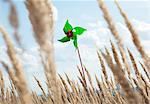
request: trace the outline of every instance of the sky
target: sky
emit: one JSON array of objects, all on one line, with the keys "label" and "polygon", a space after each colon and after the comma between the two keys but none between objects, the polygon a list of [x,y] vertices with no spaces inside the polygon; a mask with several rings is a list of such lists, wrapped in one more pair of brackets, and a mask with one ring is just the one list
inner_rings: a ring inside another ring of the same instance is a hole
[{"label": "sky", "polygon": [[[64,35],[63,31],[63,27],[67,19],[68,19],[72,26],[80,26],[85,28],[88,30],[84,34],[78,37],[78,41],[82,59],[84,64],[94,78],[94,74],[97,74],[100,78],[100,70],[101,70],[97,55],[97,50],[102,50],[103,52],[105,46],[110,48],[110,39],[115,43],[115,42],[107,26],[107,24],[103,17],[103,13],[99,8],[96,0],[53,0],[54,7],[55,23],[54,39],[55,55],[55,60],[58,73],[64,76],[64,72],[68,74],[70,78],[74,80],[77,79],[77,75],[79,74],[77,70],[77,65],[79,65],[79,60],[77,54],[77,52],[73,46],[72,42],[65,43],[63,44],[57,41],[59,39],[63,37]],[[24,4],[24,0],[13,0],[16,6],[19,17],[19,24],[20,22],[19,31],[22,42],[26,51],[24,52],[14,43],[17,53],[23,64],[25,74],[27,75],[26,79],[28,80],[29,86],[32,90],[39,90],[34,80],[33,76],[36,76],[42,83],[45,88],[45,79],[43,69],[40,64],[40,60],[38,51],[38,47],[33,36],[32,25],[31,27],[30,21],[28,17],[28,12]],[[150,0],[118,0],[121,6],[128,16],[135,28],[138,32],[140,39],[147,53],[150,55],[150,14]],[[106,4],[114,21],[122,39],[125,46],[135,53],[134,56],[139,60],[141,60],[140,57],[131,41],[131,35],[126,27],[122,17],[121,17],[117,8],[113,1],[114,0],[106,0]],[[2,26],[7,30],[13,40],[12,32],[14,32],[8,21],[9,5],[1,0],[0,1],[0,26]],[[10,64],[9,58],[6,53],[6,48],[3,40],[0,35],[0,59]],[[9,83],[6,72],[4,72],[6,75],[5,79],[7,80],[6,85],[10,84]]]}]

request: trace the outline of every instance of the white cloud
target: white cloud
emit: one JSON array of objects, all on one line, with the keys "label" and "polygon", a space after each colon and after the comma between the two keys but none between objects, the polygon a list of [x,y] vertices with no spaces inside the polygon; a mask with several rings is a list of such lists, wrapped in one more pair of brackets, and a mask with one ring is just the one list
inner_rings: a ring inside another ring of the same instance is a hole
[{"label": "white cloud", "polygon": [[[93,22],[95,23],[87,23],[88,26],[92,28],[98,27],[102,27],[103,25],[104,24],[100,21],[95,22],[97,23]],[[86,16],[85,15],[85,17],[86,17]]]},{"label": "white cloud", "polygon": [[[149,51],[150,45],[149,46],[150,43],[150,34],[149,36],[150,32],[150,23],[149,23],[142,21],[134,19],[131,20],[133,21],[131,21],[138,34],[140,40],[147,53],[150,53],[150,49]],[[122,32],[124,36],[122,37],[125,41],[125,46],[126,44],[130,47],[134,44],[130,44],[132,43],[131,40],[131,35],[129,31],[126,27],[125,25],[121,24],[120,23],[121,28],[119,28],[125,30],[123,31]]]},{"label": "white cloud", "polygon": [[[30,67],[31,70],[34,70],[40,68],[39,65],[40,67],[40,59],[38,51],[38,48],[36,47],[23,51],[23,50],[17,47],[15,47],[15,50],[17,54],[16,54],[18,58],[22,63],[24,65]],[[3,46],[1,47],[0,58],[1,60],[9,64],[10,66],[11,64],[9,63],[11,63],[7,54],[7,50],[5,46]],[[28,70],[30,71],[29,68]]]},{"label": "white cloud", "polygon": [[99,21],[95,22],[97,23],[88,23],[88,29],[86,30],[88,30],[83,37],[86,41],[86,39],[92,41],[97,48],[101,48],[107,45],[108,45],[108,41],[112,38],[112,36],[108,28],[104,27],[103,24],[104,26],[103,22]]},{"label": "white cloud", "polygon": [[148,23],[134,19],[132,21],[136,27],[137,30],[142,32],[149,31],[150,33],[150,23]]}]

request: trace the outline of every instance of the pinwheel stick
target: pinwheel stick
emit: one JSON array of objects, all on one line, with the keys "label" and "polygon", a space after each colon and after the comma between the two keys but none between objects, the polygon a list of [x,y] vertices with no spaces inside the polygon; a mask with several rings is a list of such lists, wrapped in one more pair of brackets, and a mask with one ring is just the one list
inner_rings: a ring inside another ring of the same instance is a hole
[{"label": "pinwheel stick", "polygon": [[79,59],[81,65],[83,76],[85,77],[83,65],[80,53],[78,46],[77,48],[76,48],[78,53]]}]

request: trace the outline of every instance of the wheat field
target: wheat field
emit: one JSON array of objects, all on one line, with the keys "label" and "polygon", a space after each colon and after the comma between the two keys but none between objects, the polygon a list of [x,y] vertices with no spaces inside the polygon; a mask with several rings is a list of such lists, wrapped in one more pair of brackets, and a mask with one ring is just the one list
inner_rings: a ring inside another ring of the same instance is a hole
[{"label": "wheat field", "polygon": [[[145,51],[138,36],[138,32],[134,28],[131,22],[126,14],[117,1],[114,1],[118,10],[128,29],[131,34],[131,37],[134,44],[141,57],[142,61],[138,62],[134,56],[132,49],[125,48],[118,31],[113,20],[113,16],[111,16],[107,7],[105,4],[104,0],[97,0],[98,5],[108,26],[108,27],[116,41],[115,43],[110,40],[111,48],[109,49],[106,47],[104,52],[97,50],[97,55],[102,71],[101,75],[96,75],[94,77],[96,81],[96,87],[91,77],[90,73],[84,65],[83,70],[78,66],[77,67],[79,74],[77,81],[72,81],[70,77],[66,73],[64,78],[63,76],[57,73],[54,58],[54,50],[53,35],[54,27],[53,8],[53,4],[47,0],[27,0],[24,2],[29,13],[29,17],[34,33],[34,37],[40,48],[39,52],[41,52],[39,56],[41,60],[46,78],[46,84],[49,92],[46,92],[38,78],[33,76],[36,82],[42,93],[43,94],[39,95],[34,91],[29,91],[25,73],[24,74],[24,69],[19,57],[17,55],[14,47],[13,42],[16,41],[20,47],[24,47],[22,45],[21,39],[18,33],[19,24],[18,21],[18,17],[15,6],[11,0],[6,0],[10,5],[9,21],[14,30],[14,34],[15,40],[11,39],[7,31],[7,29],[0,25],[0,33],[7,47],[7,54],[11,62],[11,66],[4,61],[0,60],[0,64],[2,65],[2,70],[5,70],[9,74],[10,87],[6,88],[5,85],[4,74],[0,69],[0,104],[150,104],[150,59],[148,55]],[[109,80],[107,70],[108,66],[111,70],[114,76],[111,76],[111,80]],[[135,74],[136,78],[132,76],[131,70],[133,67]],[[144,70],[145,75],[141,74],[139,70]],[[120,89],[116,89],[117,84],[121,86]],[[102,80],[97,77],[101,76]],[[142,69],[138,66],[141,65]],[[131,66],[128,66],[130,62]]]}]

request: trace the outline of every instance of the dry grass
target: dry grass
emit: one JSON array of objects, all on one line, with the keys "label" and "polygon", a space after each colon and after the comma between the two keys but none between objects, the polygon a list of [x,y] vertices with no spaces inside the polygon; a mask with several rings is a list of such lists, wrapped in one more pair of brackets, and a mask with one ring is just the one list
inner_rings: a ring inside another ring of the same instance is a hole
[{"label": "dry grass", "polygon": [[22,103],[25,104],[32,104],[32,101],[31,101],[29,92],[27,86],[26,80],[24,75],[23,68],[21,63],[16,55],[14,48],[14,47],[10,38],[8,35],[8,34],[1,26],[0,28],[0,32],[1,32],[7,46],[7,53],[10,59],[12,64],[15,71],[15,75],[18,81],[18,83],[16,83],[16,87],[17,87],[19,91],[21,96],[20,95],[20,99],[22,99]]},{"label": "dry grass", "polygon": [[10,8],[9,17],[8,15],[9,19],[9,22],[13,29],[14,29],[14,33],[13,34],[16,41],[18,45],[22,48],[23,48],[21,40],[21,37],[18,31],[19,27],[19,23],[17,9],[14,4],[12,0],[6,0],[9,4]]},{"label": "dry grass", "polygon": [[141,55],[144,60],[144,62],[148,69],[150,69],[150,58],[149,57],[144,50],[143,46],[142,45],[138,36],[138,34],[134,27],[133,26],[125,13],[122,9],[118,2],[115,0],[115,4],[116,4],[120,12],[120,13],[124,19],[125,22],[127,27],[129,30],[131,34],[133,42],[135,45],[137,49]]},{"label": "dry grass", "polygon": [[[127,16],[123,11],[117,2],[116,3],[119,10],[122,16],[125,20],[127,26],[131,32],[133,41],[138,50],[141,54],[143,61],[139,64],[135,57],[132,53],[132,50],[128,49],[128,52],[125,51],[124,46],[119,35],[118,31],[112,18],[109,13],[107,7],[102,0],[98,0],[99,6],[103,13],[104,19],[105,19],[112,34],[116,38],[117,43],[110,42],[111,46],[111,52],[105,47],[105,52],[97,51],[98,57],[102,72],[101,75],[95,75],[95,79],[96,83],[92,80],[92,77],[86,66],[83,65],[81,69],[77,66],[79,72],[78,81],[72,81],[66,73],[64,78],[59,73],[57,77],[54,59],[53,50],[53,31],[54,27],[53,12],[53,7],[52,3],[47,0],[26,0],[25,4],[29,13],[29,17],[34,33],[34,37],[40,48],[40,56],[43,67],[45,73],[48,92],[44,89],[38,77],[33,76],[38,86],[42,93],[41,95],[38,95],[37,92],[30,92],[28,88],[27,81],[24,74],[22,64],[14,49],[13,42],[4,28],[0,27],[0,31],[5,42],[7,49],[7,54],[9,57],[12,65],[9,65],[4,62],[0,60],[2,67],[1,69],[6,71],[8,73],[10,82],[10,87],[5,87],[4,75],[0,69],[0,104],[150,104],[150,78],[148,68],[150,66],[149,62],[144,61],[149,60],[146,53],[142,47],[136,31],[131,24]],[[10,14],[10,23],[14,28],[14,30],[19,28],[17,16],[15,12],[14,6],[10,0],[9,1],[13,9]],[[108,65],[113,74],[111,77],[108,73],[107,66]],[[133,73],[131,73],[130,69],[134,69],[135,74],[136,78],[133,78]],[[141,72],[142,69],[145,72],[146,78]],[[84,76],[82,72],[83,68],[85,71]],[[138,64],[142,66],[142,68],[138,68]],[[116,89],[119,84],[120,88]],[[129,55],[129,59],[128,59],[126,55]],[[100,76],[102,80],[100,80],[98,76]],[[131,66],[128,66],[130,62]]]},{"label": "dry grass", "polygon": [[43,59],[43,64],[45,71],[48,84],[48,87],[53,94],[53,100],[58,103],[60,102],[60,91],[57,82],[56,74],[56,70],[54,62],[53,53],[53,32],[54,22],[53,18],[52,3],[47,0],[42,0],[44,1],[38,0],[27,0],[25,4],[29,12],[29,17],[31,21],[31,23],[33,27],[34,33],[35,31],[35,36],[34,36],[37,41],[38,45],[39,44],[41,51],[41,55]]}]

